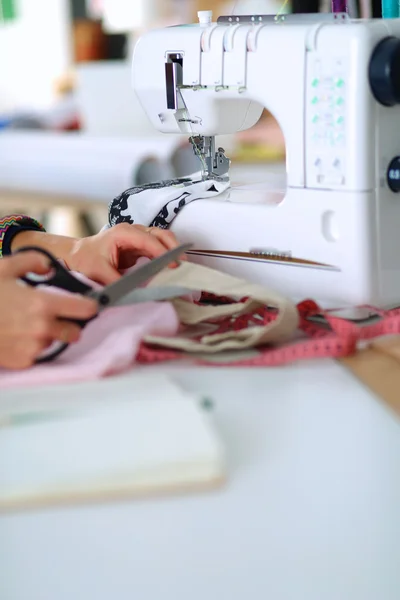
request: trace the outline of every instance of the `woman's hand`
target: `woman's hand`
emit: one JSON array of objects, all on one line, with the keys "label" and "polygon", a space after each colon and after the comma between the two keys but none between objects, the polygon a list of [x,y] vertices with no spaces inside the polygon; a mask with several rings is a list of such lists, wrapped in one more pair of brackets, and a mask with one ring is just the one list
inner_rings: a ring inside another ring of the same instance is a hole
[{"label": "woman's hand", "polygon": [[12,244],[13,252],[24,246],[36,245],[50,251],[57,259],[62,259],[70,270],[76,271],[101,284],[106,285],[115,281],[121,276],[120,271],[132,267],[140,257],[156,258],[179,245],[173,233],[156,227],[152,228],[125,223],[121,223],[97,234],[80,240],[36,231],[23,231],[14,237]]},{"label": "woman's hand", "polygon": [[94,301],[77,295],[60,295],[29,287],[18,279],[29,272],[44,274],[48,272],[49,268],[45,257],[33,252],[0,259],[0,366],[12,369],[22,369],[31,366],[40,355],[43,350],[56,340],[66,343],[73,343],[79,339],[81,331],[78,325],[71,323],[60,321],[60,317],[76,319],[87,319],[95,315],[98,307]]},{"label": "woman's hand", "polygon": [[64,260],[69,269],[83,273],[91,279],[105,285],[116,281],[120,276],[120,271],[134,266],[140,257],[155,258],[178,246],[178,242],[172,232],[156,228],[147,228],[140,225],[133,225],[126,223],[121,223],[96,235],[76,241],[70,253]]}]

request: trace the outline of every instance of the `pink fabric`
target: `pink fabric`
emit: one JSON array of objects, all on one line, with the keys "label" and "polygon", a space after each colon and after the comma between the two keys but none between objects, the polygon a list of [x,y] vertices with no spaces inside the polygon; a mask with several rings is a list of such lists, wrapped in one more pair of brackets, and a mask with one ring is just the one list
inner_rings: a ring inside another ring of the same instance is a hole
[{"label": "pink fabric", "polygon": [[35,366],[24,371],[11,371],[0,368],[0,390],[15,387],[72,382],[79,382],[103,377],[109,375],[123,372],[131,368],[135,361],[143,337],[148,334],[163,335],[173,335],[178,331],[179,321],[172,304],[165,302],[150,302],[146,303],[107,309],[86,326],[78,343],[72,345],[54,361]]}]

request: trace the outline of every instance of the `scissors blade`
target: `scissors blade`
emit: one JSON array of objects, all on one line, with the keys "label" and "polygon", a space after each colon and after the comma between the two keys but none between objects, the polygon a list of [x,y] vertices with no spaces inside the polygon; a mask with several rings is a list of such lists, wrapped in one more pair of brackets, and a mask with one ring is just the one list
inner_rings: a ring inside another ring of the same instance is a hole
[{"label": "scissors blade", "polygon": [[152,260],[148,263],[132,272],[124,276],[116,282],[105,287],[101,292],[100,296],[106,296],[109,301],[105,304],[102,303],[102,308],[113,306],[122,298],[128,294],[172,263],[178,260],[181,255],[191,248],[191,244],[184,244]]},{"label": "scissors blade", "polygon": [[161,301],[190,295],[193,291],[187,288],[176,286],[167,286],[163,287],[148,287],[136,289],[119,299],[113,306],[123,306],[140,303],[149,302]]}]

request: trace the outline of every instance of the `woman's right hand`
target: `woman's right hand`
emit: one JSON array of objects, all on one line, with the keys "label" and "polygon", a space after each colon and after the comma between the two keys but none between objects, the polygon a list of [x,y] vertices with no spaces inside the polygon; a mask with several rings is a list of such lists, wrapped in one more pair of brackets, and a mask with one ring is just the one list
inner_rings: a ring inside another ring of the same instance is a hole
[{"label": "woman's right hand", "polygon": [[81,319],[87,319],[93,317],[97,311],[97,307],[94,301],[78,295],[61,295],[30,287],[23,283],[20,278],[30,272],[41,274],[47,273],[49,269],[46,258],[35,252],[29,252],[0,259],[0,367],[12,369],[23,369],[33,365],[44,349],[57,340],[66,343],[76,342],[80,338],[81,330],[78,325],[60,320],[60,318]]}]

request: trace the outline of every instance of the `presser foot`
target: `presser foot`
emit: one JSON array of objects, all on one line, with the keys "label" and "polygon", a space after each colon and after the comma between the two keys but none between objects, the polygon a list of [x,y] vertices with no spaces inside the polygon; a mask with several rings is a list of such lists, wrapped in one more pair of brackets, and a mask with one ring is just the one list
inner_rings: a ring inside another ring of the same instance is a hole
[{"label": "presser foot", "polygon": [[215,138],[212,136],[193,136],[189,140],[193,147],[194,152],[201,160],[204,170],[204,179],[210,179],[221,178],[221,180],[227,180],[229,177],[230,159],[225,155],[225,151],[222,147],[215,151]]}]

